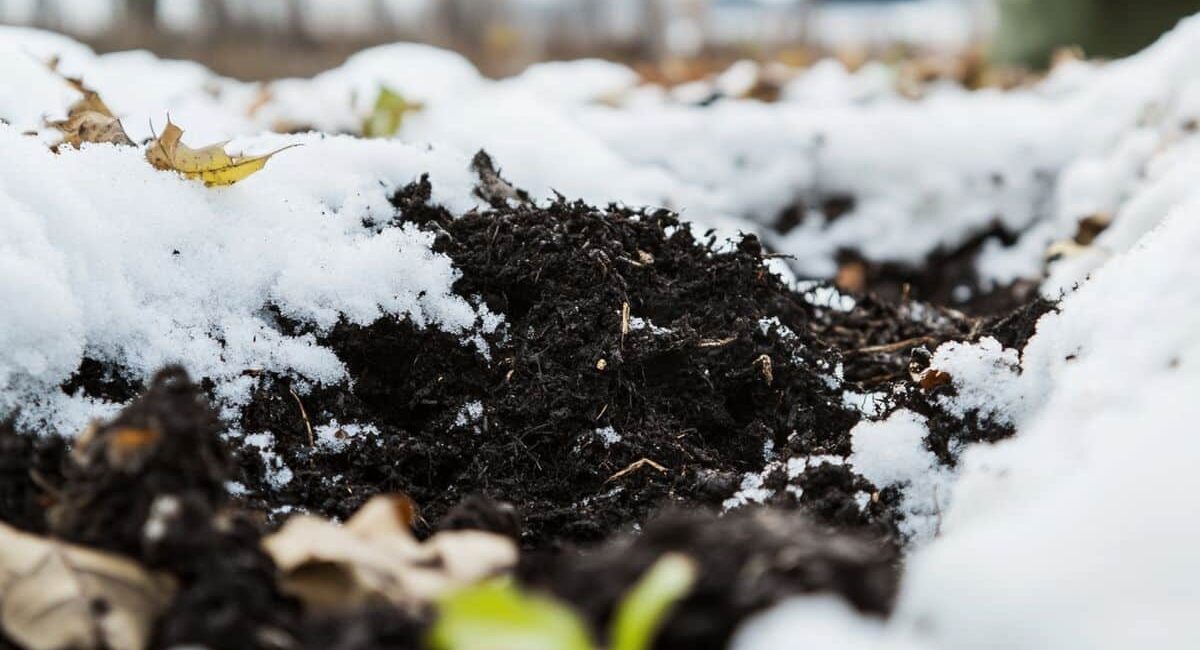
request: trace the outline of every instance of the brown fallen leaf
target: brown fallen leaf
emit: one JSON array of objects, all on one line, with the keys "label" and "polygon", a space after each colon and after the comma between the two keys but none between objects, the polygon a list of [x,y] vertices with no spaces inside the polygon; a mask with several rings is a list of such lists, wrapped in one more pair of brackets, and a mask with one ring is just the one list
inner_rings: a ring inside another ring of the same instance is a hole
[{"label": "brown fallen leaf", "polygon": [[[62,76],[63,80],[84,95],[69,108],[67,120],[51,121],[48,125],[62,132],[64,138],[62,143],[78,148],[84,143],[105,143],[129,146],[134,146],[120,121],[109,108],[96,91],[86,86],[81,79]],[[50,69],[58,74],[53,63]]]},{"label": "brown fallen leaf", "polygon": [[171,601],[175,588],[173,581],[165,575],[151,573],[135,562],[126,558],[33,535],[0,524],[0,628],[18,646],[32,650],[141,650],[147,647],[155,621]]},{"label": "brown fallen leaf", "polygon": [[450,590],[466,586],[511,569],[517,561],[517,548],[508,537],[480,531],[447,531],[439,533],[421,544],[413,535],[409,526],[416,515],[410,500],[400,496],[378,496],[369,501],[343,526],[315,516],[303,515],[290,518],[281,530],[263,541],[263,546],[281,572],[280,586],[284,591],[316,610],[346,610],[372,603],[387,602],[399,607],[420,608]]},{"label": "brown fallen leaf", "polygon": [[224,151],[225,142],[217,143],[196,150],[182,143],[183,130],[169,120],[161,135],[147,146],[146,158],[157,169],[175,171],[191,179],[201,180],[208,186],[220,186],[233,184],[262,169],[270,158],[281,151],[299,145],[290,145],[260,156],[231,156]]},{"label": "brown fallen leaf", "polygon": [[926,391],[930,391],[940,386],[948,384],[952,382],[952,376],[945,372],[936,369],[930,368],[921,375],[918,381],[919,386]]}]

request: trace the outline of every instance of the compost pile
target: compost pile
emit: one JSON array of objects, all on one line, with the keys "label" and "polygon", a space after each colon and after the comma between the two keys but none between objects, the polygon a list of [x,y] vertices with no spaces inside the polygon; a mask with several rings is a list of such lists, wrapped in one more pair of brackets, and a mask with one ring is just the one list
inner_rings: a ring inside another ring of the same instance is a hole
[{"label": "compost pile", "polygon": [[[605,640],[622,600],[665,557],[686,557],[694,579],[657,629],[655,648],[723,648],[739,622],[793,594],[828,592],[843,596],[863,613],[885,615],[890,611],[899,573],[900,523],[894,488],[880,490],[844,464],[828,461],[851,454],[849,430],[864,416],[844,398],[848,391],[881,391],[875,415],[902,405],[931,418],[929,445],[947,465],[955,441],[998,439],[1011,431],[985,419],[944,414],[931,397],[953,388],[927,377],[928,350],[947,340],[970,340],[987,333],[1019,348],[1047,304],[992,322],[910,301],[895,304],[864,294],[851,302],[827,286],[812,283],[797,291],[766,266],[770,255],[752,234],[726,243],[665,211],[600,208],[562,198],[540,206],[507,183],[482,151],[473,162],[480,198],[492,207],[457,217],[431,202],[431,180],[422,178],[389,198],[396,211],[378,230],[413,226],[435,233],[434,250],[450,257],[461,274],[453,288],[505,320],[480,347],[406,320],[385,318],[365,327],[344,322],[325,332],[277,316],[291,334],[314,333],[349,368],[350,382],[299,390],[286,376],[255,375],[258,387],[236,422],[222,422],[183,368],[163,369],[146,387],[96,360],[88,360],[62,390],[123,401],[138,396],[112,420],[97,423],[74,440],[0,431],[0,516],[8,536],[53,545],[49,557],[111,552],[140,599],[112,599],[110,581],[85,585],[78,641],[97,635],[121,647],[422,648],[437,619],[435,601],[453,588],[504,573],[573,607],[598,639]],[[78,604],[38,603],[23,614],[4,613],[10,644],[58,648],[36,607],[67,618]],[[37,569],[25,577],[44,590],[66,578]],[[389,569],[360,565],[391,543]],[[745,476],[762,475],[758,497],[745,498]],[[256,434],[273,433],[273,457],[264,456]],[[274,480],[272,460],[290,469],[291,481]],[[349,432],[337,422],[371,423]]]}]

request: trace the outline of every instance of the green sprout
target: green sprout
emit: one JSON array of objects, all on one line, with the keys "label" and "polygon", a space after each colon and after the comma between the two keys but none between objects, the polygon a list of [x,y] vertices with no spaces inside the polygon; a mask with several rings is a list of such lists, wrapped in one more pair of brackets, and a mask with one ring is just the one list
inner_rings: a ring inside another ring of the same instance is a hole
[{"label": "green sprout", "polygon": [[391,137],[397,134],[402,126],[405,118],[408,114],[420,111],[424,108],[423,104],[406,99],[403,95],[386,87],[381,87],[371,114],[363,122],[362,132],[365,137],[372,138],[384,138]]},{"label": "green sprout", "polygon": [[[510,579],[496,579],[455,592],[440,602],[438,618],[429,634],[428,645],[433,650],[597,650],[580,616],[566,605],[554,599],[524,592]],[[659,559],[627,594],[618,605],[610,631],[611,650],[649,650],[654,640],[674,605],[689,592],[695,581],[697,572],[695,562],[681,555],[669,554]]]}]

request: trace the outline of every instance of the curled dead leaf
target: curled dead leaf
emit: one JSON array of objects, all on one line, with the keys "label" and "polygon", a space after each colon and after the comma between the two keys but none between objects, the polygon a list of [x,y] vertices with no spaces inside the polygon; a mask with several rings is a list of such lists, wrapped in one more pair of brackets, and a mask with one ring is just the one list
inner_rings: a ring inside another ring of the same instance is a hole
[{"label": "curled dead leaf", "polygon": [[290,145],[260,156],[231,156],[224,151],[225,142],[217,143],[196,150],[182,143],[183,129],[169,121],[161,134],[147,146],[146,159],[157,169],[178,172],[190,179],[201,180],[208,186],[231,185],[263,169],[270,158],[281,151],[299,145]]},{"label": "curled dead leaf", "polygon": [[165,575],[151,573],[135,562],[123,557],[28,534],[0,523],[0,627],[18,646],[32,650],[140,650],[147,647],[156,619],[170,603],[175,589],[173,581]]},{"label": "curled dead leaf", "polygon": [[[105,143],[129,146],[135,145],[125,131],[122,124],[96,91],[86,86],[81,79],[61,77],[71,86],[84,95],[69,108],[67,120],[49,122],[48,125],[63,133],[63,143],[78,148],[84,143]],[[58,74],[52,63],[51,70]]]},{"label": "curled dead leaf", "polygon": [[480,531],[444,531],[421,543],[411,534],[410,525],[416,515],[411,502],[406,497],[380,496],[369,501],[343,527],[319,517],[304,515],[290,518],[282,529],[264,540],[263,545],[281,572],[280,586],[284,591],[316,610],[342,610],[380,602],[387,602],[399,607],[416,608],[426,605],[447,592],[507,571],[517,562],[517,548],[508,537]]}]

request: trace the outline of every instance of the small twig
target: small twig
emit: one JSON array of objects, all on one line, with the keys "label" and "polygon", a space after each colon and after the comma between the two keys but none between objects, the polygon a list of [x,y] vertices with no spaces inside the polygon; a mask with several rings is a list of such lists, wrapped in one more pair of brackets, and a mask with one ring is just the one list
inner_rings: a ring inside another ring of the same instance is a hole
[{"label": "small twig", "polygon": [[707,348],[722,347],[731,343],[737,340],[738,336],[733,336],[721,339],[709,339],[700,341],[697,346],[701,348]]},{"label": "small twig", "polygon": [[37,469],[30,469],[29,475],[32,482],[53,498],[56,502],[62,500],[63,491],[52,485]]},{"label": "small twig", "polygon": [[668,468],[648,458],[642,458],[606,479],[605,484],[622,477],[642,468],[648,466],[662,473],[668,472]]},{"label": "small twig", "polygon": [[908,339],[894,343],[860,348],[852,351],[853,354],[869,354],[890,353],[900,351],[920,345],[925,344],[931,344],[935,342],[933,338],[925,336]]},{"label": "small twig", "polygon": [[621,344],[623,346],[626,335],[630,332],[630,304],[627,302],[623,302],[621,310],[621,323],[620,327],[621,335]]},{"label": "small twig", "polygon": [[299,408],[306,427],[308,439],[310,447],[315,447],[315,439],[313,429],[308,415],[299,395],[295,391],[295,390],[289,387],[289,392],[295,400]]}]

